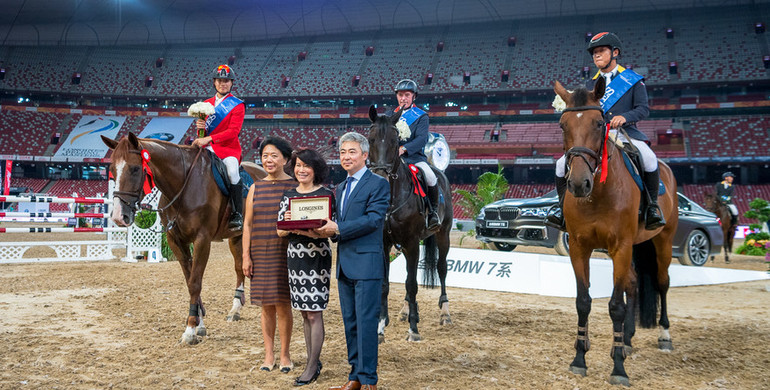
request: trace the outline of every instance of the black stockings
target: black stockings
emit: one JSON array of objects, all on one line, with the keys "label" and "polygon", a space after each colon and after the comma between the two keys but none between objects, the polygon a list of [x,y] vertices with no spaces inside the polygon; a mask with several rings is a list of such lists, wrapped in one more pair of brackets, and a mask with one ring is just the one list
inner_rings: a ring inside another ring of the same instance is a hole
[{"label": "black stockings", "polygon": [[302,311],[304,333],[307,351],[307,362],[305,370],[299,377],[300,380],[308,380],[315,375],[319,361],[322,347],[324,342],[325,332],[323,320],[323,311],[314,312]]}]

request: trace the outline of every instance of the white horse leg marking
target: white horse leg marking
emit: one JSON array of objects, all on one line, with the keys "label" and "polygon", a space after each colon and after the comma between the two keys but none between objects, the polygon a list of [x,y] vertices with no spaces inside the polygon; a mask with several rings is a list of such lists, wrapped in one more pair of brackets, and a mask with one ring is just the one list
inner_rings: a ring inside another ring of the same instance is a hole
[{"label": "white horse leg marking", "polygon": [[192,326],[187,326],[185,331],[182,336],[180,343],[191,345],[197,344],[198,340],[196,335],[195,334],[195,328],[191,327]]},{"label": "white horse leg marking", "polygon": [[[243,306],[242,302],[244,291],[244,284],[242,283],[236,290],[236,297],[233,298],[233,305],[231,309],[226,318],[227,321],[236,321],[240,320],[240,310]],[[241,298],[238,297],[240,294]]]},{"label": "white horse leg marking", "polygon": [[386,324],[385,318],[381,318],[378,324],[378,334],[382,335],[384,332]]}]

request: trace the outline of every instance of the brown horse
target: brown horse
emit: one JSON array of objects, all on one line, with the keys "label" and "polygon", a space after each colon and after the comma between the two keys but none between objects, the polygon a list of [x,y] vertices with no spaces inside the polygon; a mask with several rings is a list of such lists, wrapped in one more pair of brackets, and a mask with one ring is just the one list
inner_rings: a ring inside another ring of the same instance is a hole
[{"label": "brown horse", "polygon": [[[613,344],[610,354],[615,364],[609,380],[613,384],[630,385],[624,366],[625,355],[631,350],[631,339],[635,332],[635,308],[639,308],[639,322],[642,327],[650,328],[655,326],[658,298],[660,299],[660,326],[659,349],[672,350],[668,327],[666,296],[669,285],[668,267],[671,261],[673,238],[678,222],[676,182],[668,166],[659,161],[660,175],[667,192],[659,198],[659,205],[667,222],[665,226],[652,231],[645,230],[644,223],[639,217],[641,193],[624,164],[620,151],[614,144],[608,145],[608,156],[604,156],[605,123],[599,102],[605,91],[604,79],[600,78],[592,92],[582,88],[570,93],[557,81],[553,90],[565,101],[567,106],[560,118],[567,160],[567,187],[569,191],[564,198],[564,213],[569,239],[570,257],[576,279],[577,291],[576,305],[578,316],[577,338],[575,343],[576,355],[570,366],[570,372],[586,376],[585,354],[589,349],[588,318],[591,307],[591,298],[589,294],[589,275],[590,255],[594,249],[605,248],[613,262],[613,290],[609,304],[609,312],[613,325]],[[594,179],[606,157],[608,166],[606,182]]]},{"label": "brown horse", "polygon": [[[716,215],[720,220],[724,238],[723,245],[725,259],[725,263],[730,263],[729,255],[732,251],[733,242],[737,225],[737,223],[733,223],[732,215],[727,205],[711,193],[706,193],[704,201],[705,208]],[[714,261],[715,256],[711,256],[711,260]]]},{"label": "brown horse", "polygon": [[[168,244],[182,267],[190,298],[190,303],[186,329],[180,341],[192,345],[199,341],[198,336],[206,336],[206,329],[203,323],[205,312],[200,295],[203,275],[209,257],[211,242],[215,240],[229,239],[229,247],[234,259],[234,267],[237,276],[235,298],[227,318],[229,322],[240,319],[240,309],[244,302],[244,275],[242,269],[242,232],[227,230],[227,222],[230,211],[229,198],[224,196],[218,188],[211,173],[211,159],[208,152],[196,147],[182,146],[168,142],[148,139],[139,139],[132,133],[118,141],[101,136],[103,141],[113,151],[110,171],[115,179],[114,202],[111,219],[120,226],[127,226],[132,223],[144,194],[143,188],[147,173],[143,165],[148,166],[153,175],[155,184],[162,194],[159,204],[160,215],[163,226],[167,228]],[[252,163],[247,170],[255,180],[263,178],[267,174]],[[143,162],[142,155],[146,150],[148,159]]]}]

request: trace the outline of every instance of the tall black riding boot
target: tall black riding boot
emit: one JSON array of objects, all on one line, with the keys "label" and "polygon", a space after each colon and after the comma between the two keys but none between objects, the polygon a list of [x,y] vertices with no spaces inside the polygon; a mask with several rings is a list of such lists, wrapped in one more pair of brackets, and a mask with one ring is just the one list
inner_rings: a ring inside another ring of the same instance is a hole
[{"label": "tall black riding boot", "polygon": [[545,222],[546,225],[553,227],[562,231],[566,231],[566,228],[563,215],[563,203],[567,185],[567,180],[568,179],[556,176],[555,179],[556,188],[558,196],[558,203],[554,205],[549,209]]},{"label": "tall black riding boot", "polygon": [[235,184],[231,184],[229,188],[232,210],[228,224],[228,230],[241,230],[243,227],[243,216],[244,202],[242,194],[242,180]]},{"label": "tall black riding boot", "polygon": [[439,205],[439,192],[438,185],[433,186],[427,186],[428,204],[429,208],[428,211],[428,216],[427,229],[433,231],[437,231],[440,227],[440,222],[437,210]]},{"label": "tall black riding boot", "polygon": [[659,176],[659,170],[655,170],[654,172],[644,172],[644,182],[646,190],[649,196],[649,203],[646,210],[645,217],[645,230],[654,230],[664,226],[666,222],[658,205],[657,199],[658,197],[660,179]]}]

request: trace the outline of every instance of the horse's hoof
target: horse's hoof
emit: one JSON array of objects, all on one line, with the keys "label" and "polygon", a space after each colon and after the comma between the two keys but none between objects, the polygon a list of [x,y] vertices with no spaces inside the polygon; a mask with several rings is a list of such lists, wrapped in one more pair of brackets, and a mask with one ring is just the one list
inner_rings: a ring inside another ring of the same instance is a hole
[{"label": "horse's hoof", "polygon": [[630,383],[628,378],[623,376],[615,375],[611,375],[609,379],[609,383],[613,385],[620,385],[628,387],[630,386]]},{"label": "horse's hoof", "polygon": [[624,345],[624,352],[626,356],[631,356],[633,353],[633,347],[628,345]]},{"label": "horse's hoof", "polygon": [[452,323],[451,317],[448,315],[441,315],[440,318],[440,325],[451,325]]},{"label": "horse's hoof", "polygon": [[241,318],[240,314],[238,313],[236,313],[232,315],[228,315],[226,318],[226,321],[229,322],[239,321]]},{"label": "horse's hoof", "polygon": [[408,317],[408,315],[409,314],[401,312],[399,316],[399,320],[403,322],[407,321]]},{"label": "horse's hoof", "polygon": [[378,334],[378,344],[383,344],[385,340],[385,338],[384,334]]},{"label": "horse's hoof", "polygon": [[196,328],[196,335],[198,336],[202,336],[202,337],[207,335],[207,331],[205,326],[200,326]]},{"label": "horse's hoof", "polygon": [[197,345],[200,341],[200,340],[196,335],[192,334],[186,334],[188,333],[184,334],[180,340],[179,344],[192,345]]},{"label": "horse's hoof", "polygon": [[422,339],[419,333],[417,333],[409,331],[407,336],[406,340],[410,342],[418,342],[422,340]]},{"label": "horse's hoof", "polygon": [[569,365],[569,371],[574,374],[578,375],[583,376],[585,377],[587,374],[587,370],[586,368]]},{"label": "horse's hoof", "polygon": [[666,352],[670,352],[673,351],[673,344],[671,340],[659,339],[658,341],[658,345],[659,349]]}]

